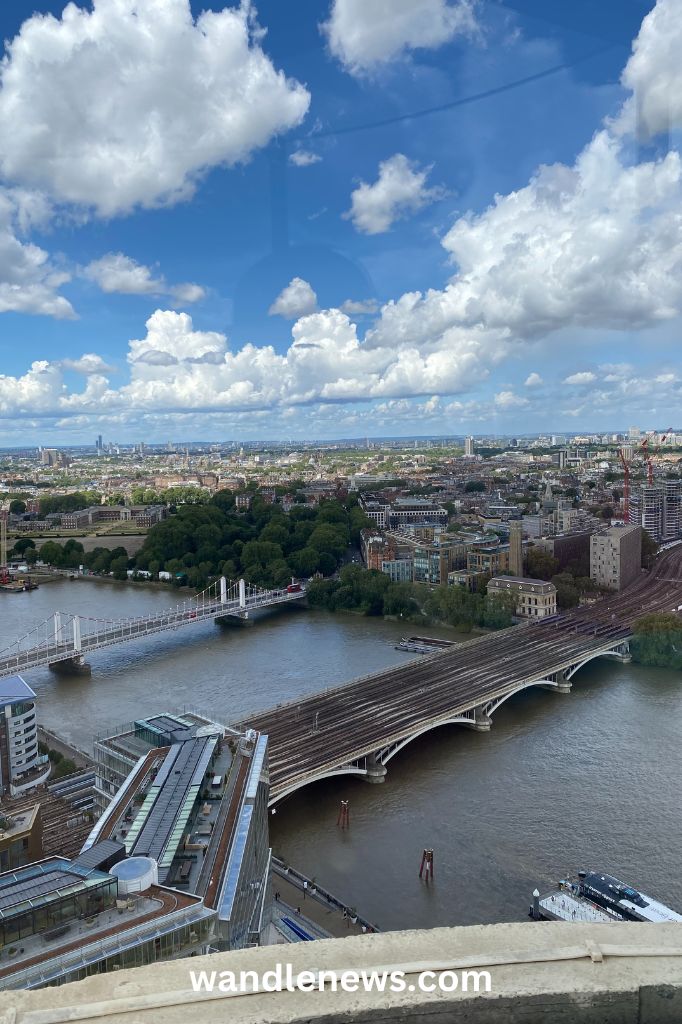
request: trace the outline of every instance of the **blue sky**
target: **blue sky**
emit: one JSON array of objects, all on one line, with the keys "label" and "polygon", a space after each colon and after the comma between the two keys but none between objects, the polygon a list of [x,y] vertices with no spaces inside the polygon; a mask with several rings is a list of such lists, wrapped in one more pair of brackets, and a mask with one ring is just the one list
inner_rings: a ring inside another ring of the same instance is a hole
[{"label": "blue sky", "polygon": [[70,6],[37,1],[3,6],[0,19],[7,50],[0,83],[0,444],[86,442],[99,433],[120,441],[196,438],[304,438],[383,434],[605,430],[639,426],[680,426],[679,310],[682,299],[682,196],[677,148],[682,88],[682,0],[511,0],[303,0],[226,6],[175,0],[106,0]]}]

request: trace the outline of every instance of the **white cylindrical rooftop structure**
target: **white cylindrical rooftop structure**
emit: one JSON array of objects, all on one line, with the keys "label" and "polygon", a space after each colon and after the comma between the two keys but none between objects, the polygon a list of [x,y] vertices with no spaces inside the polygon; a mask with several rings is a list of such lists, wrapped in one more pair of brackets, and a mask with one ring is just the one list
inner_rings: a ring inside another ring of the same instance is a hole
[{"label": "white cylindrical rooftop structure", "polygon": [[129,894],[144,892],[153,884],[158,884],[158,868],[157,861],[150,857],[138,856],[125,859],[116,864],[110,869],[110,873],[118,878],[118,890],[119,896],[125,896]]}]

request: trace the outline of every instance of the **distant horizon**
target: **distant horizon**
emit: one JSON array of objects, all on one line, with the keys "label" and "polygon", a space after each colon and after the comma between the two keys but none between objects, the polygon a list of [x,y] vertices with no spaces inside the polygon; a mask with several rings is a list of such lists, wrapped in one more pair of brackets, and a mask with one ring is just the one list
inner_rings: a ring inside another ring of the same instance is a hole
[{"label": "distant horizon", "polygon": [[[518,439],[530,440],[558,435],[571,439],[591,435],[606,435],[617,434],[626,439],[629,428],[599,430],[554,430],[523,433],[511,432],[504,434],[473,434],[461,433],[453,434],[365,435],[322,438],[296,438],[274,439],[263,438],[217,439],[185,439],[171,442],[167,440],[153,441],[103,439],[105,445],[112,444],[128,449],[143,444],[150,448],[162,448],[171,443],[175,449],[191,446],[209,447],[219,445],[237,447],[241,445],[258,446],[292,447],[298,445],[342,445],[347,443],[359,446],[364,442],[378,443],[443,442],[458,443],[468,437],[488,442]],[[61,450],[86,450],[95,449],[95,443],[83,441],[63,444],[49,443],[37,443],[9,446],[0,446],[0,453],[46,448],[55,448]],[[641,428],[641,437],[651,432],[664,433],[667,428]],[[682,433],[682,429],[672,428],[672,434]],[[552,447],[562,447],[560,443]]]}]

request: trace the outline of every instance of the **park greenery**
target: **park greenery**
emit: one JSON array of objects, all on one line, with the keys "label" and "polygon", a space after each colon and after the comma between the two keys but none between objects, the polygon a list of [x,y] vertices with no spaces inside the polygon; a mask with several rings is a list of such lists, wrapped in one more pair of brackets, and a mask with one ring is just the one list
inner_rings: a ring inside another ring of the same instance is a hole
[{"label": "park greenery", "polygon": [[682,619],[673,613],[654,613],[644,616],[636,621],[630,647],[633,660],[643,665],[678,669],[682,669]]},{"label": "park greenery", "polygon": [[352,495],[344,503],[334,500],[323,501],[317,507],[295,504],[287,515],[279,504],[269,504],[257,494],[253,495],[251,507],[245,511],[236,511],[233,492],[225,490],[217,493],[206,503],[199,505],[179,505],[175,514],[150,529],[143,546],[134,558],[134,568],[154,574],[164,571],[200,589],[213,577],[223,575],[230,579],[242,577],[252,584],[265,587],[284,586],[294,577],[306,578],[318,573],[328,576],[336,571],[351,543],[357,544],[361,528],[370,524]]},{"label": "park greenery", "polygon": [[387,575],[375,570],[367,570],[356,564],[346,564],[335,579],[311,581],[306,590],[310,606],[323,607],[333,611],[349,611],[371,616],[390,616],[421,624],[440,623],[451,625],[463,631],[469,631],[476,627],[496,629],[512,625],[513,601],[507,594],[488,596],[481,592],[471,593],[460,587],[437,586],[430,588],[409,583],[392,582]]},{"label": "park greenery", "polygon": [[34,540],[22,538],[14,544],[14,555],[23,558],[30,566],[38,559],[51,566],[75,569],[82,565],[93,573],[110,574],[117,579],[128,579],[128,570],[154,576],[161,572],[170,573],[174,583],[204,589],[213,578],[223,575],[230,579],[241,577],[254,584],[265,587],[287,586],[292,577],[307,578],[317,573],[328,576],[336,571],[351,543],[358,544],[360,529],[371,524],[359,507],[355,495],[344,502],[326,500],[316,507],[296,503],[287,515],[280,505],[268,504],[257,494],[253,495],[251,509],[236,512],[233,492],[220,490],[208,502],[179,504],[171,516],[150,529],[139,552],[131,560],[123,546],[110,549],[101,545],[86,553],[80,541],[69,539],[63,545],[48,539],[37,551]]}]

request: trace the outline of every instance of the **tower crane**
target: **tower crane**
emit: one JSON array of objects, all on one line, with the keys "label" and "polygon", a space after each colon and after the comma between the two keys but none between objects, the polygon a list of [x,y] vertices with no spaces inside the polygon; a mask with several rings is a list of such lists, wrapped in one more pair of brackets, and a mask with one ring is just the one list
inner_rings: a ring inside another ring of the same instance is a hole
[{"label": "tower crane", "polygon": [[658,442],[652,450],[650,446],[650,442],[655,434],[655,431],[650,432],[645,438],[641,446],[647,466],[647,481],[649,486],[653,486],[654,480],[653,456],[657,454],[667,438],[672,433],[672,427],[669,427],[660,437]]}]

